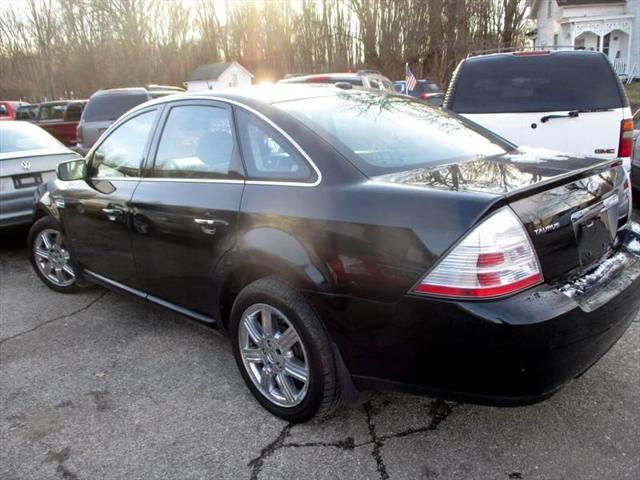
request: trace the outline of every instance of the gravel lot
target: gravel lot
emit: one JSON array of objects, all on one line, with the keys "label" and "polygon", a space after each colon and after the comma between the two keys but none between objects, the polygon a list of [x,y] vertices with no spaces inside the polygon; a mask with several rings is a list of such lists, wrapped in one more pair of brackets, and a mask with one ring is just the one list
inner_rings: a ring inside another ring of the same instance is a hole
[{"label": "gravel lot", "polygon": [[45,287],[32,272],[26,256],[24,231],[15,231],[1,235],[0,260],[0,479],[105,479],[304,478],[607,479],[640,479],[640,314],[622,339],[595,367],[546,402],[529,407],[506,409],[489,408],[390,393],[375,394],[361,405],[343,410],[325,423],[291,426],[271,416],[254,401],[238,374],[228,342],[207,329],[157,307],[99,289],[73,296],[59,295]]}]

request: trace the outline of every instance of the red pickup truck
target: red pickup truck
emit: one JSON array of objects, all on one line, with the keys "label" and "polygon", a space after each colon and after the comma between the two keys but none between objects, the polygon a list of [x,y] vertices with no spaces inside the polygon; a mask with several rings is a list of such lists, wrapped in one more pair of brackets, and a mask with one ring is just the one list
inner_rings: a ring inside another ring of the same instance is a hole
[{"label": "red pickup truck", "polygon": [[66,100],[62,101],[45,102],[40,104],[36,118],[33,122],[48,132],[57,139],[67,146],[75,146],[77,143],[77,129],[84,107],[88,101],[85,100]]}]

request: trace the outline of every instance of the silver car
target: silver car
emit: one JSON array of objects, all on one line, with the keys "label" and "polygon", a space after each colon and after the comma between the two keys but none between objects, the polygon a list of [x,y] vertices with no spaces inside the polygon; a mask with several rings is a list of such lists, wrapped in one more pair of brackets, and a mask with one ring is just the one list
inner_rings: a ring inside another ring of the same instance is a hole
[{"label": "silver car", "polygon": [[34,193],[38,185],[55,177],[55,171],[58,163],[79,158],[79,155],[70,150],[43,129],[29,122],[17,121],[0,122],[0,227],[4,227],[32,223]]}]

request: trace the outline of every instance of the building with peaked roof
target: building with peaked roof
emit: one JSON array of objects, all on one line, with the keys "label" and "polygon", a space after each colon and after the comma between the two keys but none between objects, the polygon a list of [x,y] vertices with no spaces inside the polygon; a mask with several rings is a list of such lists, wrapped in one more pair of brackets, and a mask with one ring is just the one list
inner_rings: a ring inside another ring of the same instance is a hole
[{"label": "building with peaked roof", "polygon": [[221,89],[238,86],[244,86],[251,85],[253,76],[250,72],[237,62],[222,62],[200,65],[188,76],[184,83],[185,88],[189,91],[205,91]]},{"label": "building with peaked roof", "polygon": [[533,39],[535,48],[556,49],[585,49],[603,52],[608,56],[619,75],[640,77],[640,0],[530,0],[531,18],[537,22],[537,29]]}]

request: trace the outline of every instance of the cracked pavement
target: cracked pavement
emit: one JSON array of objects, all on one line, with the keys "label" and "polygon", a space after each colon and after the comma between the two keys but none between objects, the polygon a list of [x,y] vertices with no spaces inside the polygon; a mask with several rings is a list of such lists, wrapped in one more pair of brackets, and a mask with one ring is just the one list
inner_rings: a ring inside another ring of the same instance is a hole
[{"label": "cracked pavement", "polygon": [[39,283],[26,258],[26,231],[15,231],[1,234],[0,261],[0,477],[4,479],[142,479],[267,478],[468,479],[640,479],[640,314],[618,344],[596,366],[544,403],[526,407],[503,409],[475,406],[387,392],[370,395],[360,404],[340,411],[323,423],[290,425],[270,415],[254,401],[238,373],[227,341],[201,326],[158,307],[97,288],[78,295],[59,295]]}]

